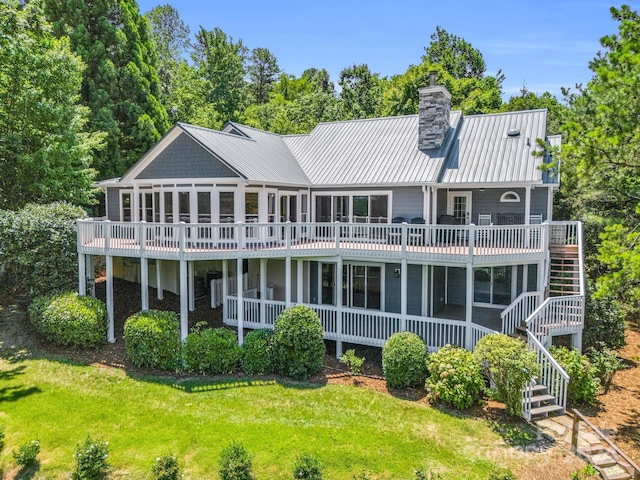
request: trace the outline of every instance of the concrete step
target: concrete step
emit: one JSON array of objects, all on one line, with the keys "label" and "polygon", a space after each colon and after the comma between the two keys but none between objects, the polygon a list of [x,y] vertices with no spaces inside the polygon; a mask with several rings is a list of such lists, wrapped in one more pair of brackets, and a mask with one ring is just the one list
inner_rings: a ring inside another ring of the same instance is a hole
[{"label": "concrete step", "polygon": [[546,405],[538,407],[530,409],[530,413],[532,417],[543,416],[547,417],[550,414],[564,414],[564,408],[559,405]]}]

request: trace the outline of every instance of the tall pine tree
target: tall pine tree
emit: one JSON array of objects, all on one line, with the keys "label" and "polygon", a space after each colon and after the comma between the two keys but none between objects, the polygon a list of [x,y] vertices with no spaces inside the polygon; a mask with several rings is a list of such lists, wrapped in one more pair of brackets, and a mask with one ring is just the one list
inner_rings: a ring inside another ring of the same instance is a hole
[{"label": "tall pine tree", "polygon": [[89,131],[103,131],[107,133],[107,147],[97,155],[94,165],[101,178],[120,176],[152,146],[169,127],[167,113],[158,100],[160,94],[154,49],[148,35],[148,24],[140,14],[135,0],[45,0],[46,14],[53,24],[56,36],[69,36],[72,48],[87,65],[83,78],[81,93],[83,103],[91,110],[88,126]]}]

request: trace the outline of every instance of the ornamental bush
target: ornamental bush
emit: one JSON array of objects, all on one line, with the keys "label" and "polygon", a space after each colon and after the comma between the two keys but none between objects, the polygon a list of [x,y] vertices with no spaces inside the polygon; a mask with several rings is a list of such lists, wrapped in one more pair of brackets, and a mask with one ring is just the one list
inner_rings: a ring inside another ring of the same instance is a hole
[{"label": "ornamental bush", "polygon": [[30,442],[26,442],[20,445],[17,450],[13,450],[13,456],[16,464],[22,467],[27,467],[35,463],[37,456],[40,451],[40,442],[37,440],[31,440]]},{"label": "ornamental bush", "polygon": [[429,375],[426,385],[435,399],[439,399],[455,408],[461,410],[470,407],[479,401],[484,388],[484,382],[479,365],[471,352],[456,346],[446,345],[437,352],[430,355],[427,364]]},{"label": "ornamental bush", "polygon": [[600,350],[592,349],[587,352],[587,355],[591,364],[595,370],[595,374],[604,390],[605,395],[609,391],[615,374],[618,370],[625,368],[625,365],[615,352],[607,348]]},{"label": "ornamental bush", "polygon": [[185,370],[192,373],[209,374],[229,374],[234,372],[240,360],[241,351],[237,341],[236,335],[233,331],[223,328],[201,330],[204,322],[197,325],[187,337],[182,348],[182,353]]},{"label": "ornamental bush", "polygon": [[29,204],[17,211],[0,210],[0,263],[4,266],[14,282],[21,287],[22,291],[33,296],[52,294],[72,290],[77,286],[78,271],[76,243],[77,239],[76,220],[87,216],[82,208],[63,202],[58,202],[45,205]]},{"label": "ornamental bush", "polygon": [[308,453],[304,453],[295,458],[293,470],[293,479],[322,480],[323,477],[322,472],[322,463],[316,458]]},{"label": "ornamental bush", "polygon": [[383,347],[382,354],[382,363],[384,375],[389,386],[393,388],[404,389],[410,387],[418,387],[424,385],[428,373],[427,368],[427,351],[425,343],[420,337],[413,333],[409,332],[399,332],[392,335]]},{"label": "ornamental bush", "polygon": [[568,401],[573,405],[583,405],[590,406],[596,403],[600,387],[600,383],[596,377],[596,370],[591,364],[586,355],[581,355],[578,350],[571,348],[553,346],[550,350],[551,354],[565,370],[570,377],[567,394]]},{"label": "ornamental bush", "polygon": [[272,341],[273,360],[277,373],[295,378],[306,379],[321,370],[326,349],[323,339],[323,330],[318,316],[314,310],[306,306],[297,305],[284,310],[276,319]]},{"label": "ornamental bush", "polygon": [[127,354],[136,367],[147,367],[168,370],[176,370],[180,356],[180,333],[179,324],[176,313],[169,311],[148,310],[136,313],[126,320],[124,328],[124,337]]},{"label": "ornamental bush", "polygon": [[261,329],[252,331],[246,335],[242,348],[242,357],[241,361],[243,371],[248,374],[253,375],[266,375],[274,372],[273,364],[272,343],[273,331],[265,329]]},{"label": "ornamental bush", "polygon": [[49,341],[61,345],[85,348],[96,347],[107,342],[107,323],[106,308],[103,302],[93,297],[81,296],[76,293],[71,292],[65,294],[41,297],[36,298],[29,307],[29,317],[30,321],[37,331]]},{"label": "ornamental bush", "polygon": [[92,440],[88,435],[85,441],[76,445],[76,451],[74,455],[76,463],[75,469],[71,476],[71,480],[101,480],[106,479],[109,467],[108,459],[109,453],[108,442],[101,439]]},{"label": "ornamental bush", "polygon": [[479,363],[484,375],[491,380],[495,387],[496,398],[504,403],[508,414],[516,416],[521,415],[522,388],[529,382],[538,371],[538,366],[535,352],[528,350],[527,345],[521,340],[502,334],[490,334],[480,339],[476,346],[474,356]]},{"label": "ornamental bush", "polygon": [[177,458],[172,454],[157,457],[152,469],[152,473],[155,480],[177,480],[181,478],[180,467]]},{"label": "ornamental bush", "polygon": [[221,480],[253,480],[252,469],[252,461],[251,457],[242,444],[234,442],[226,447],[222,450],[219,462],[219,473]]}]

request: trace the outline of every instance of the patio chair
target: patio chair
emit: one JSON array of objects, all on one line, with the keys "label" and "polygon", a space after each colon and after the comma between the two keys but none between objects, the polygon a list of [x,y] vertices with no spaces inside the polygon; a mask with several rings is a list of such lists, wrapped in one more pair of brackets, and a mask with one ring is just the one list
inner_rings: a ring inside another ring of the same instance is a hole
[{"label": "patio chair", "polygon": [[[418,246],[419,245],[424,245],[424,234],[425,230],[421,228],[410,228],[408,234],[408,238],[409,244]],[[413,217],[410,223],[413,225],[425,225],[425,220],[421,217]]]},{"label": "patio chair", "polygon": [[[397,245],[401,244],[402,232],[401,227],[390,227],[388,233],[388,243],[393,245]],[[406,223],[404,217],[397,216],[392,218],[392,224],[399,224]]]},{"label": "patio chair", "polygon": [[[491,220],[492,214],[478,214],[478,226],[491,226],[492,224]],[[490,231],[486,229],[480,229],[477,233],[477,237],[480,242],[487,244],[489,239]]]}]

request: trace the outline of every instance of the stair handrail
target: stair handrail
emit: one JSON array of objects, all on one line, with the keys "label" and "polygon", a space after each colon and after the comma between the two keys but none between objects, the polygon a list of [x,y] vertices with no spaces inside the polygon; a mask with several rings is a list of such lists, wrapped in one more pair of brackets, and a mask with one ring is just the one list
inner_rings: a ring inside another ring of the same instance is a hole
[{"label": "stair handrail", "polygon": [[[538,383],[545,385],[549,389],[548,393],[556,397],[557,404],[561,406],[566,412],[568,387],[570,377],[557,361],[535,336],[527,329],[528,345],[536,353],[539,366]],[[530,418],[530,412],[527,413]]]},{"label": "stair handrail", "polygon": [[509,335],[513,333],[518,325],[527,319],[537,308],[542,300],[543,293],[538,291],[533,292],[522,292],[501,314],[501,333]]},{"label": "stair handrail", "polygon": [[533,331],[536,337],[540,339],[548,334],[547,328],[552,327],[558,327],[559,323],[555,322],[544,322],[550,312],[552,317],[558,316],[557,305],[563,308],[563,317],[564,326],[571,327],[571,315],[567,313],[568,308],[573,307],[580,309],[580,323],[584,324],[584,309],[585,295],[567,295],[569,296],[550,297],[545,299],[543,303],[525,320],[525,324],[528,331]]},{"label": "stair handrail", "polygon": [[593,430],[596,435],[606,443],[621,457],[634,469],[634,473],[633,480],[640,480],[640,468],[621,450],[612,442],[580,412],[576,409],[572,409],[571,411],[573,415],[573,422],[571,448],[573,453],[577,455],[578,443],[579,423],[582,421]]}]

